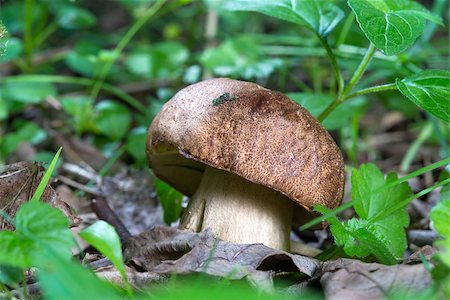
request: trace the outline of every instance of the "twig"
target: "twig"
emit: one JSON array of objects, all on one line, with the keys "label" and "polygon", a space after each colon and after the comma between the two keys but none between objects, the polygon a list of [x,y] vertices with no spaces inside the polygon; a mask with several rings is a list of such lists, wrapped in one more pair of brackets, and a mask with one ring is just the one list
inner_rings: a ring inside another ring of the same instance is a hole
[{"label": "twig", "polygon": [[432,245],[434,241],[436,241],[439,237],[437,233],[431,230],[409,230],[407,234],[409,242],[414,244],[418,246],[431,245]]},{"label": "twig", "polygon": [[69,178],[62,175],[58,175],[58,180],[59,180],[67,185],[71,186],[82,191],[93,195],[99,197],[103,196],[103,195],[100,191],[95,188],[92,188],[85,185],[79,183]]}]

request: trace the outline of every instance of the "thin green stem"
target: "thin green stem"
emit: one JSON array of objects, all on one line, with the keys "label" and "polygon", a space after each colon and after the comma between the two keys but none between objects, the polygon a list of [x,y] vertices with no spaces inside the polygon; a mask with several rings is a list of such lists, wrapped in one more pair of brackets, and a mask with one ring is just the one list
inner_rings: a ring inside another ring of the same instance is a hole
[{"label": "thin green stem", "polygon": [[367,94],[372,93],[384,91],[393,90],[397,90],[396,84],[395,83],[391,83],[389,84],[375,86],[359,90],[348,95],[342,100],[345,101],[346,101],[352,98],[356,98],[355,97]]},{"label": "thin green stem", "polygon": [[53,22],[42,30],[36,37],[34,40],[34,46],[37,47],[43,43],[47,38],[57,30],[58,26],[56,22]]},{"label": "thin green stem", "polygon": [[118,58],[124,49],[126,47],[133,37],[150,18],[162,7],[166,0],[159,0],[144,12],[145,13],[136,21],[119,42],[116,47],[113,51],[114,55],[113,58],[104,65],[101,71],[99,76],[94,85],[91,92],[91,98],[93,102],[97,98],[98,94],[102,87],[104,81],[111,68]]},{"label": "thin green stem", "polygon": [[418,193],[414,194],[406,199],[384,210],[369,220],[369,224],[373,224],[373,223],[390,215],[396,211],[403,208],[404,207],[409,204],[413,200],[423,196],[438,188],[447,184],[450,184],[450,178],[448,178],[435,184],[423,190]]},{"label": "thin green stem", "polygon": [[401,172],[407,172],[410,166],[417,154],[417,153],[424,142],[429,139],[433,132],[433,124],[429,121],[422,129],[418,137],[417,138],[411,145],[407,151],[401,162],[400,169]]},{"label": "thin green stem", "polygon": [[[48,82],[79,85],[86,86],[92,86],[96,83],[93,79],[68,76],[52,75],[20,75],[18,76],[13,76],[2,78],[0,78],[0,83],[8,81],[9,82]],[[141,113],[145,115],[147,111],[146,107],[135,98],[116,87],[105,83],[100,87],[104,90],[121,99],[135,109]]]},{"label": "thin green stem", "polygon": [[319,122],[323,122],[324,119],[342,102],[342,101],[338,99],[330,103],[330,104],[319,116],[318,118]]},{"label": "thin green stem", "polygon": [[364,73],[376,50],[376,47],[371,43],[366,53],[355,72],[349,82],[349,83],[344,91],[344,96],[351,92],[353,88],[358,82]]},{"label": "thin green stem", "polygon": [[322,45],[325,49],[329,58],[334,72],[334,76],[336,81],[338,85],[338,94],[339,96],[342,92],[344,87],[344,82],[343,77],[336,59],[336,57],[333,52],[329,45],[327,40],[323,37],[318,35],[319,40]]},{"label": "thin green stem", "polygon": [[[343,87],[343,83],[338,89],[338,94],[336,99],[319,115],[318,120],[321,122],[339,105],[346,100],[347,96],[358,82],[364,73],[368,65],[375,53],[376,47],[371,43],[365,55],[361,61],[358,67],[353,75],[344,91],[342,91]],[[324,48],[329,44],[323,44]],[[327,49],[327,53],[329,52]],[[341,77],[342,80],[342,74]]]},{"label": "thin green stem", "polygon": [[30,71],[32,70],[32,66],[31,57],[33,49],[33,32],[32,34],[33,20],[32,12],[33,6],[33,0],[26,0],[25,2],[24,21],[25,26],[24,29],[24,43],[25,61],[27,66],[27,70]]},{"label": "thin green stem", "polygon": [[336,44],[336,49],[340,45],[344,43],[348,35],[350,29],[355,19],[355,15],[354,13],[350,13],[346,19],[338,38]]}]

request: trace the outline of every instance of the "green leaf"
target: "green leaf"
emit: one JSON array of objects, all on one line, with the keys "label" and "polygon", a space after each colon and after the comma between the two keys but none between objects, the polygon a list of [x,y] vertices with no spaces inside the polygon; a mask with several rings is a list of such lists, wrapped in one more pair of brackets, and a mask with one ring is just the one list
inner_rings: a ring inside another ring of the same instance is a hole
[{"label": "green leaf", "polygon": [[108,100],[106,100],[98,103],[95,107],[96,113],[97,116],[95,120],[96,124],[100,130],[100,132],[114,140],[118,140],[122,138],[128,131],[131,121],[131,115],[128,108],[116,102]]},{"label": "green leaf", "polygon": [[85,96],[67,96],[60,99],[61,103],[64,110],[73,117],[72,123],[74,127],[77,134],[80,134],[84,132],[92,132],[96,133],[99,131],[98,127],[96,123],[96,113],[89,98]]},{"label": "green leaf", "polygon": [[16,215],[15,225],[17,229],[13,232],[9,231],[1,231],[0,234],[0,263],[25,268],[35,265],[39,260],[40,254],[46,249],[53,249],[66,259],[71,259],[71,253],[70,248],[75,244],[71,232],[68,228],[69,221],[59,210],[39,201],[34,201],[23,204],[19,209]]},{"label": "green leaf", "polygon": [[4,42],[0,39],[0,63],[3,63],[8,62],[18,57],[22,52],[23,45],[20,39],[13,37],[12,38],[8,38],[8,40]]},{"label": "green leaf", "polygon": [[204,51],[200,59],[203,66],[211,72],[218,76],[241,77],[245,79],[258,78],[263,78],[267,77],[277,68],[283,65],[282,59],[274,58],[268,58],[263,56],[259,45],[255,38],[248,36],[240,36],[236,38],[228,39],[216,48],[211,48]]},{"label": "green leaf", "polygon": [[45,130],[42,129],[32,122],[26,122],[16,127],[14,132],[6,134],[1,144],[0,151],[4,156],[8,156],[14,152],[19,147],[22,142],[27,142],[33,145],[35,145],[43,141],[47,138],[47,134]]},{"label": "green leaf", "polygon": [[183,44],[174,42],[163,42],[150,47],[143,47],[136,49],[127,56],[124,63],[127,68],[131,73],[153,79],[161,79],[174,78],[181,75],[182,67],[189,57],[189,50]]},{"label": "green leaf", "polygon": [[116,231],[113,226],[104,221],[100,220],[80,232],[80,236],[104,255],[110,260],[120,273],[126,284],[128,290],[131,291],[125,271],[125,266],[123,260],[121,244],[120,239]]},{"label": "green leaf", "polygon": [[89,11],[85,9],[72,5],[61,5],[56,11],[56,20],[58,24],[61,28],[73,30],[78,29],[88,28],[94,26],[96,23],[96,17]]},{"label": "green leaf", "polygon": [[10,265],[6,264],[2,264],[4,265],[0,265],[0,283],[2,283],[6,284],[10,286],[17,286],[20,281],[22,280],[23,274],[23,270],[20,268],[14,267]]},{"label": "green leaf", "polygon": [[428,11],[419,4],[413,1],[407,0],[348,0],[348,4],[352,9],[362,30],[368,39],[380,50],[386,55],[393,55],[404,51],[412,45],[417,38],[423,32],[426,19],[436,23],[442,24],[442,20]]},{"label": "green leaf", "polygon": [[167,225],[175,221],[179,218],[181,212],[183,195],[179,192],[163,181],[156,178],[155,183],[155,189],[162,205],[164,212],[164,220]]},{"label": "green leaf", "polygon": [[[356,113],[363,111],[365,108],[367,103],[366,99],[361,96],[350,101],[345,102],[337,107],[323,122],[323,126],[328,130],[335,130],[347,126],[352,116]],[[332,96],[323,94],[301,93],[288,93],[287,96],[308,110],[311,114],[317,118],[333,100]]]},{"label": "green leaf", "polygon": [[396,83],[397,87],[403,95],[420,107],[439,118],[450,123],[450,72],[446,70],[426,70],[400,80],[397,78]]},{"label": "green leaf", "polygon": [[142,149],[145,149],[147,138],[147,128],[142,126],[140,127],[134,128],[128,135],[126,145],[126,150],[137,162],[141,162],[144,163],[146,159],[146,155],[144,150]]},{"label": "green leaf", "polygon": [[123,299],[114,287],[106,282],[101,280],[92,272],[88,269],[82,267],[81,265],[70,260],[67,260],[56,251],[47,250],[42,252],[38,264],[38,275],[39,283],[42,288],[45,299],[54,300],[65,299],[69,300],[90,299]]},{"label": "green leaf", "polygon": [[15,82],[11,80],[6,79],[0,87],[3,91],[2,92],[2,97],[9,100],[14,100],[19,102],[28,103],[39,103],[43,101],[46,97],[51,96],[55,96],[57,93],[56,87],[52,83],[46,82]]},{"label": "green leaf", "polygon": [[430,213],[430,218],[432,222],[432,226],[440,235],[450,239],[450,185],[445,185],[441,191],[441,199],[439,203],[435,206],[433,208]]},{"label": "green leaf", "polygon": [[328,0],[261,0],[257,1],[251,0],[239,0],[229,1],[224,0],[220,1],[212,1],[212,5],[217,5],[221,8],[236,11],[253,11],[265,14],[273,17],[304,26],[321,36],[326,36],[339,22],[343,18],[344,14],[342,10]]},{"label": "green leaf", "polygon": [[359,217],[363,220],[367,220],[371,225],[367,228],[383,243],[384,243],[394,257],[401,258],[406,246],[406,239],[405,228],[409,223],[409,217],[406,206],[385,217],[372,222],[372,220],[385,210],[394,205],[411,196],[412,194],[411,190],[407,183],[402,183],[389,188],[380,188],[383,186],[391,183],[397,180],[397,175],[394,173],[389,173],[386,177],[386,181],[380,170],[373,164],[361,165],[360,170],[353,169],[351,178],[352,186],[352,196],[354,203],[354,208]]}]

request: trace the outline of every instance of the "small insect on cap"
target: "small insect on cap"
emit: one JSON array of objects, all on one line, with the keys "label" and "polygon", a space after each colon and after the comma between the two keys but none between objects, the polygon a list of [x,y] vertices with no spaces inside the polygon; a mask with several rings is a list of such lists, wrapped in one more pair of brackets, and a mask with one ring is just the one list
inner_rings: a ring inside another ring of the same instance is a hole
[{"label": "small insect on cap", "polygon": [[191,196],[198,187],[206,165],[236,174],[251,182],[271,188],[282,193],[308,210],[318,203],[332,209],[339,205],[343,195],[344,177],[344,164],[341,152],[329,134],[315,118],[305,109],[281,93],[267,89],[253,83],[223,78],[204,81],[188,86],[177,93],[170,101],[166,103],[151,125],[148,131],[147,156],[150,166],[156,175],[186,195]]}]

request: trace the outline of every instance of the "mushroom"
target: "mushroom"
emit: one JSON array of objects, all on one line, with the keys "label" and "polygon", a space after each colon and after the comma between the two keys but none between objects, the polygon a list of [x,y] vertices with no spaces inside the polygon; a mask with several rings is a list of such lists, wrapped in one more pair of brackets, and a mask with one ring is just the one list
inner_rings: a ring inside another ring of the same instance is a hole
[{"label": "mushroom", "polygon": [[180,221],[180,228],[198,232],[209,227],[220,239],[236,243],[262,243],[275,249],[290,250],[290,231],[293,215],[307,215],[300,212],[311,212],[314,205],[319,204],[332,209],[339,205],[343,195],[344,177],[344,166],[342,154],[330,135],[308,111],[281,93],[267,89],[253,83],[223,78],[202,81],[184,88],[166,103],[149,128],[146,152],[149,164],[156,176],[165,181],[181,192],[190,197],[190,201]]}]

